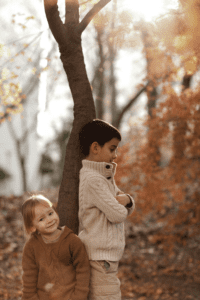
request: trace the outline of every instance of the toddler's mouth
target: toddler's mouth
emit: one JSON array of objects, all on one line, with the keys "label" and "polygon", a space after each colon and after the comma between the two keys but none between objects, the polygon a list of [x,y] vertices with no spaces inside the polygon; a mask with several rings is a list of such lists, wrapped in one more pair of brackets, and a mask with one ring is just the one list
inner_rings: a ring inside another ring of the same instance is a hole
[{"label": "toddler's mouth", "polygon": [[55,225],[55,223],[53,223],[53,224],[47,227],[48,228],[49,228]]}]

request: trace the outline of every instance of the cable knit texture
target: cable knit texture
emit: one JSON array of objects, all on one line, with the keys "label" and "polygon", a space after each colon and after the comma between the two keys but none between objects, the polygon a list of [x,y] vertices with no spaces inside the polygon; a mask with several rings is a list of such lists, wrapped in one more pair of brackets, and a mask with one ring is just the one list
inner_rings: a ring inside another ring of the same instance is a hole
[{"label": "cable knit texture", "polygon": [[79,198],[79,236],[85,245],[89,258],[89,260],[101,260],[118,261],[121,259],[125,245],[124,222],[128,215],[132,213],[134,209],[134,201],[132,197],[130,197],[132,203],[132,207],[127,209],[116,200],[116,194],[120,191],[116,185],[114,179],[116,168],[116,163],[95,162],[87,160],[82,161],[83,166],[80,171]]},{"label": "cable knit texture", "polygon": [[25,245],[23,252],[22,264],[23,272],[23,294],[22,299],[37,300],[86,300],[89,292],[90,266],[85,247],[81,241],[69,228],[65,226],[64,230],[57,242],[45,244],[40,234],[34,233]]}]

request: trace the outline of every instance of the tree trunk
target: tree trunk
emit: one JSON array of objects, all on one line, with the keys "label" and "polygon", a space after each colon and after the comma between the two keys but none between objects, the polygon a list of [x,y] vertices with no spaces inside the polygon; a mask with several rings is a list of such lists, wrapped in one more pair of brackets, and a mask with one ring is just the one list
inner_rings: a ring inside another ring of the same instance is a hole
[{"label": "tree trunk", "polygon": [[147,76],[149,83],[148,82],[147,94],[147,98],[148,100],[147,105],[147,109],[149,117],[152,118],[153,116],[153,110],[156,106],[156,101],[158,96],[156,82],[156,78],[152,77],[152,73],[154,65],[154,60],[157,59],[153,56],[154,51],[153,50],[155,49],[152,41],[153,38],[152,37],[148,31],[148,26],[146,29],[145,26],[142,30],[141,34],[142,42],[143,40],[145,59],[146,57],[147,69]]},{"label": "tree trunk", "polygon": [[111,29],[111,34],[109,39],[108,40],[109,57],[110,67],[110,79],[111,99],[111,104],[112,124],[114,124],[117,114],[116,98],[117,94],[116,86],[115,65],[116,56],[115,43],[115,24],[117,13],[117,1],[115,0],[113,2],[112,16]]},{"label": "tree trunk", "polygon": [[[22,181],[22,191],[25,192],[27,191],[27,183],[26,164],[26,160],[28,153],[28,147],[27,145],[25,150],[25,148],[23,148],[25,140],[27,143],[27,138],[33,127],[31,126],[29,129],[25,130],[21,138],[18,138],[13,127],[11,122],[9,120],[8,122],[8,128],[13,139],[15,146],[17,156],[20,168]],[[35,127],[35,123],[34,121],[34,125]]]},{"label": "tree trunk", "polygon": [[105,87],[105,63],[106,59],[104,54],[103,45],[103,37],[104,31],[102,25],[103,24],[97,24],[95,25],[94,25],[96,32],[97,36],[96,39],[98,47],[99,62],[97,66],[92,84],[93,89],[96,94],[96,102],[95,100],[97,118],[99,119],[103,119],[104,117],[104,107]]},{"label": "tree trunk", "polygon": [[25,158],[23,157],[21,157],[20,161],[22,173],[23,177],[22,175],[23,181],[23,191],[26,192],[27,190],[27,182],[26,177],[27,179],[26,175],[25,164]]},{"label": "tree trunk", "polygon": [[149,151],[148,156],[148,160],[151,161],[153,166],[159,166],[160,164],[161,155],[160,150],[159,143],[160,141],[158,135],[155,139],[155,132],[157,129],[154,125],[154,120],[156,116],[153,113],[154,108],[156,107],[156,103],[158,95],[157,88],[157,82],[156,78],[152,77],[153,65],[155,57],[153,55],[154,46],[152,41],[152,37],[149,33],[147,28],[143,28],[141,34],[142,39],[144,47],[144,51],[146,59],[147,66],[147,70],[148,86],[146,90],[147,92],[147,107],[149,123],[149,129],[147,135]]},{"label": "tree trunk", "polygon": [[[177,117],[177,119],[174,123],[173,136],[173,141],[174,155],[174,159],[181,159],[183,158],[185,154],[186,144],[186,134],[188,126],[187,124],[187,120]],[[190,87],[192,76],[190,75],[186,75],[183,77],[182,84],[182,92],[183,92]]]},{"label": "tree trunk", "polygon": [[59,192],[58,209],[61,225],[66,225],[76,233],[78,233],[78,196],[79,174],[81,164],[82,156],[80,152],[79,141],[78,135],[83,125],[95,118],[95,111],[94,102],[89,81],[86,72],[82,50],[81,41],[81,35],[83,31],[92,19],[110,0],[102,0],[97,3],[89,13],[85,17],[79,24],[79,5],[78,0],[65,0],[65,24],[63,24],[59,16],[57,0],[44,0],[45,10],[48,22],[51,30],[58,44],[61,55],[61,60],[67,76],[74,103],[74,117],[73,126],[67,146],[66,151],[63,175]]},{"label": "tree trunk", "polygon": [[[98,47],[99,63],[96,69],[92,84],[93,89],[96,95],[96,112],[98,118],[103,119],[104,115],[104,107],[106,91],[106,84],[108,85],[107,90],[110,90],[111,108],[111,122],[116,128],[120,127],[122,119],[125,114],[137,100],[140,95],[147,89],[148,83],[143,86],[137,93],[134,97],[129,100],[126,105],[120,109],[117,105],[116,101],[117,95],[116,83],[115,70],[115,63],[117,54],[116,51],[116,27],[115,22],[117,15],[117,1],[113,0],[112,17],[110,28],[106,28],[103,21],[99,22],[95,22],[94,26],[96,31],[97,37],[96,39]],[[106,73],[105,66],[106,61],[109,63],[109,69],[108,80],[106,80],[105,73]],[[101,17],[101,21],[103,19],[105,15]],[[108,31],[107,36],[105,35]],[[105,53],[108,52],[108,54]]]}]

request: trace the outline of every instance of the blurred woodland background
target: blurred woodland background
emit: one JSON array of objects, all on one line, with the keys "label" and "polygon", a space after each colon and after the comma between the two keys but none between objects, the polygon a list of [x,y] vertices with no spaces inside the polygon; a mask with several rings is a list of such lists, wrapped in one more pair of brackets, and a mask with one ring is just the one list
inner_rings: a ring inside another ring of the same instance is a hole
[{"label": "blurred woodland background", "polygon": [[[147,21],[132,10],[125,10],[122,0],[113,0],[90,24],[83,36],[83,47],[86,66],[92,89],[98,118],[106,120],[121,130],[123,138],[117,159],[118,167],[116,181],[121,189],[135,197],[136,205],[135,213],[130,217],[126,225],[127,244],[124,256],[121,262],[119,276],[121,280],[123,299],[149,300],[154,299],[200,299],[200,139],[200,0],[179,0],[174,8],[170,5],[173,1],[166,1],[166,13],[151,21]],[[48,28],[43,9],[42,1],[36,0],[32,3],[22,0],[17,4],[12,1],[1,0],[0,77],[0,220],[1,229],[0,238],[1,243],[0,254],[0,299],[20,299],[21,291],[21,253],[24,242],[24,236],[20,213],[21,203],[30,192],[38,191],[49,197],[53,202],[57,201],[59,184],[61,182],[66,144],[71,130],[73,118],[73,103],[59,57],[58,47]],[[82,1],[80,1],[80,12],[83,16],[95,1]]]}]

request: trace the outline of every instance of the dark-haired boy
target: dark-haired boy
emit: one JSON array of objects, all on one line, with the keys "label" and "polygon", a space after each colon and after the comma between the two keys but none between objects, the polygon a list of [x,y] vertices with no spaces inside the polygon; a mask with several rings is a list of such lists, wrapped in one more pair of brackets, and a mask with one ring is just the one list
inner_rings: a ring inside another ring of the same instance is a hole
[{"label": "dark-haired boy", "polygon": [[121,140],[121,134],[115,127],[104,121],[96,119],[90,122],[83,127],[79,136],[80,142],[80,146],[85,158],[82,162],[83,167],[80,171],[79,198],[79,237],[85,245],[90,261],[91,273],[89,300],[121,300],[120,282],[117,276],[119,261],[122,257],[125,245],[124,224],[125,219],[134,211],[134,201],[132,197],[120,191],[115,184],[114,177],[116,169],[116,165],[113,161],[117,156],[118,145]]}]

